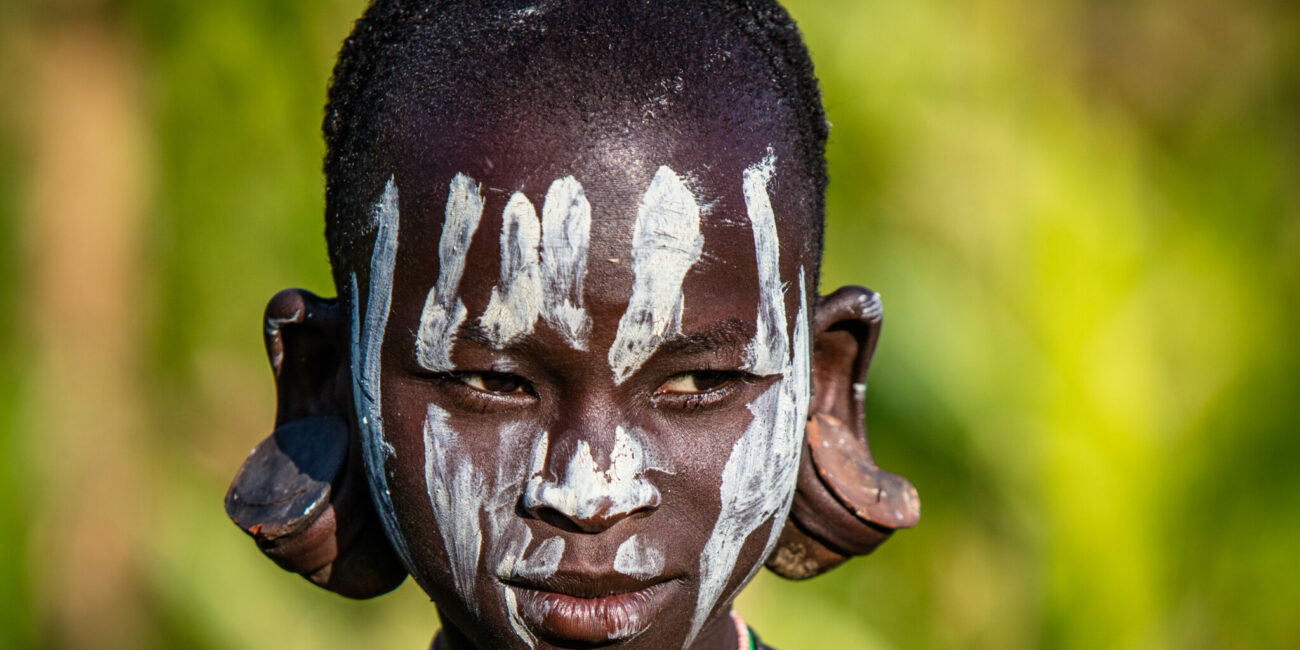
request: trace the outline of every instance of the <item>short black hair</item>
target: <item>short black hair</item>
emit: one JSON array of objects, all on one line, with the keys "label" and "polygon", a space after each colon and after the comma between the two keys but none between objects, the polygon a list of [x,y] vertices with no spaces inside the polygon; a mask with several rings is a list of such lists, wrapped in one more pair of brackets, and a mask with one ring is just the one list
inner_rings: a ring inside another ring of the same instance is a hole
[{"label": "short black hair", "polygon": [[[826,174],[825,147],[829,129],[810,57],[792,17],[774,0],[374,0],[343,44],[333,72],[323,126],[325,140],[326,238],[336,286],[343,291],[352,272],[368,275],[355,261],[369,251],[373,229],[370,212],[390,173],[379,161],[387,118],[433,103],[456,103],[463,110],[477,110],[473,101],[519,101],[507,88],[522,78],[572,96],[576,109],[597,116],[617,97],[640,94],[646,100],[675,81],[681,86],[681,70],[689,69],[700,87],[729,86],[729,101],[772,104],[782,117],[781,133],[806,176],[807,209],[815,218],[817,255],[821,252]],[[713,79],[709,76],[720,67],[739,68],[746,78]],[[757,54],[748,60],[714,65],[738,49]],[[490,60],[498,67],[467,65],[477,57]],[[667,58],[676,67],[671,69],[653,61]],[[503,52],[509,69],[500,68]]]}]

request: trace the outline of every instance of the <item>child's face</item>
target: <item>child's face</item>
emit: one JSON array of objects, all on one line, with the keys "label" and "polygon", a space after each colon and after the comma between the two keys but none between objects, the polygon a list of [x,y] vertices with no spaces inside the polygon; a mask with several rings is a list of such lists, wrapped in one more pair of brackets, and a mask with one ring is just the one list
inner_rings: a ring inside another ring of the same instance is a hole
[{"label": "child's face", "polygon": [[570,156],[506,148],[481,155],[405,156],[376,212],[378,229],[368,285],[359,287],[353,357],[354,393],[372,489],[391,538],[410,571],[438,605],[446,624],[482,647],[542,647],[625,640],[628,648],[668,648],[726,636],[728,603],[762,564],[782,527],[793,494],[809,394],[809,297],[816,261],[805,232],[772,217],[799,207],[781,195],[781,176],[796,168],[755,148],[656,146],[628,149],[597,145]]}]

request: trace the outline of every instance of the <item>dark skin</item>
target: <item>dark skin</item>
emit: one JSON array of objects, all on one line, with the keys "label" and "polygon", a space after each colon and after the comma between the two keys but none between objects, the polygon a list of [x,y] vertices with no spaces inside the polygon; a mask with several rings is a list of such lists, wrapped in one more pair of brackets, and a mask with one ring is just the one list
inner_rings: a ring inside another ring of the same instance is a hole
[{"label": "dark skin", "polygon": [[[754,47],[761,24],[727,20],[717,6],[602,2],[545,4],[501,19],[494,8],[467,6],[459,29],[383,36],[376,68],[347,68],[368,78],[326,128],[341,156],[328,165],[331,246],[343,298],[325,300],[295,289],[281,292],[269,303],[264,331],[279,394],[275,432],[245,461],[226,498],[227,512],[275,562],[328,589],[355,598],[379,596],[412,574],[438,606],[442,648],[735,648],[739,639],[729,613],[734,596],[763,564],[787,578],[810,578],[872,548],[919,515],[912,486],[876,467],[866,444],[860,391],[880,327],[879,305],[865,288],[849,287],[816,299],[820,205],[820,118],[807,92],[783,80],[780,48]],[[559,296],[557,266],[546,267],[546,252],[576,253],[566,226],[545,225],[550,203],[549,189],[579,183],[591,212],[589,250],[578,256],[584,280],[578,306],[590,329],[578,339],[553,328],[556,312],[533,319],[530,310]],[[464,216],[443,220],[455,197],[482,194],[482,218],[468,243],[439,250]],[[543,235],[541,272],[549,284],[516,283],[505,262],[539,246],[523,235],[528,223]],[[692,205],[699,207],[699,259],[636,268],[640,253],[695,251]],[[625,337],[624,321],[665,327],[663,338]],[[441,310],[462,308],[467,318],[449,329],[432,328]],[[465,268],[451,288],[432,290],[460,256]],[[653,235],[638,245],[633,235],[648,205]],[[493,340],[510,320],[527,323],[518,339]],[[648,353],[629,366],[615,358],[648,343]]]},{"label": "dark skin", "polygon": [[[400,191],[401,216],[391,306],[381,348],[383,435],[394,451],[384,466],[400,540],[409,549],[409,570],[437,605],[443,621],[442,647],[450,649],[528,647],[510,623],[492,553],[507,542],[484,527],[484,552],[476,564],[472,594],[457,592],[446,539],[430,503],[424,430],[430,404],[442,410],[461,445],[452,468],[466,464],[487,477],[528,451],[501,445],[499,433],[506,424],[546,434],[549,448],[540,477],[561,482],[579,442],[587,443],[602,472],[610,467],[616,427],[645,431],[662,468],[643,472],[660,497],[655,503],[620,511],[609,507],[582,514],[543,504],[524,507],[521,490],[507,516],[528,529],[534,551],[539,540],[562,539],[564,552],[549,582],[522,586],[583,599],[653,587],[662,601],[647,629],[610,646],[648,649],[685,646],[700,592],[700,557],[720,514],[719,491],[732,448],[755,417],[748,407],[782,376],[753,374],[745,366],[745,349],[755,335],[760,293],[754,238],[741,189],[742,171],[773,151],[778,164],[768,191],[777,218],[787,334],[800,314],[799,269],[811,283],[818,260],[804,186],[775,129],[699,128],[709,139],[683,139],[678,131],[644,130],[600,140],[559,125],[539,129],[532,143],[486,130],[454,139],[417,121],[388,128],[394,184]],[[540,211],[549,183],[570,174],[580,181],[593,208],[584,302],[593,324],[585,350],[577,349],[542,321],[530,335],[500,350],[488,343],[476,325],[499,281],[501,214],[512,193],[522,191]],[[626,382],[615,384],[607,355],[633,290],[632,233],[642,195],[661,164],[682,174],[702,206],[703,255],[684,277],[681,335],[664,343]],[[482,188],[485,206],[457,294],[470,314],[452,345],[452,371],[432,372],[416,362],[416,337],[426,297],[440,272],[438,250],[449,180],[459,172],[473,177]],[[862,337],[844,333],[874,328],[842,293],[835,301],[808,302],[816,310],[814,408],[838,415],[854,412],[852,384],[869,351]],[[346,355],[333,354],[334,364],[300,369],[293,354],[279,369],[282,420],[351,412],[352,394]],[[786,522],[772,517],[747,536],[734,565],[689,647],[699,649],[735,648],[738,639],[729,614],[731,599],[766,558],[770,530]],[[314,319],[315,326],[292,328],[293,347],[348,350],[347,310],[300,292],[279,296],[267,311],[270,319]],[[608,645],[609,624],[562,621],[531,625],[538,648]],[[650,578],[632,579],[611,569],[617,551],[633,535],[664,553],[663,567]],[[351,418],[348,493],[358,484],[358,429]],[[372,522],[351,544],[377,545]],[[361,312],[369,293],[362,277]]]}]

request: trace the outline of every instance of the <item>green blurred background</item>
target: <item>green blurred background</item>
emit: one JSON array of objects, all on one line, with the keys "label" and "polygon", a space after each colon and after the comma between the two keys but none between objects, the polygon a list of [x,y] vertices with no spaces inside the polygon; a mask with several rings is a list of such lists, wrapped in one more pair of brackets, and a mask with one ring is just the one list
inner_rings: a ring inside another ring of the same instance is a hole
[{"label": "green blurred background", "polygon": [[[764,575],[742,597],[739,610],[781,650],[966,648],[1159,649],[1300,648],[1300,263],[1300,6],[1290,2],[1011,0],[790,0],[818,67],[833,128],[825,284],[864,283],[883,292],[889,315],[867,401],[876,459],[917,484],[925,504],[922,525],[828,576],[800,584]],[[0,486],[0,646],[18,648],[424,648],[436,623],[432,607],[412,583],[374,602],[347,602],[273,567],[223,515],[221,497],[241,458],[271,427],[274,395],[259,336],[264,300],[287,285],[331,293],[323,239],[320,119],[328,70],[363,0],[61,0],[0,3]]]}]

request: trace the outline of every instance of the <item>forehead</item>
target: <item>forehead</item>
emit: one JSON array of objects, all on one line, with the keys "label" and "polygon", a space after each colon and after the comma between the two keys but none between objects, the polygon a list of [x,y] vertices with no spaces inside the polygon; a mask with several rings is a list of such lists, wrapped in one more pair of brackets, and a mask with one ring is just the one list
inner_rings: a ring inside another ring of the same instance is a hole
[{"label": "forehead", "polygon": [[[559,148],[521,147],[511,150],[485,143],[480,148],[461,145],[454,155],[421,157],[394,166],[393,180],[400,193],[401,224],[394,307],[415,318],[441,269],[439,252],[452,179],[460,175],[471,178],[483,200],[482,216],[464,255],[465,272],[457,291],[471,314],[480,314],[502,281],[504,216],[510,205],[525,197],[540,220],[545,212],[548,192],[555,181],[572,177],[590,205],[591,220],[583,296],[593,319],[593,344],[606,346],[613,336],[612,327],[628,304],[636,278],[637,222],[648,190],[658,177],[681,181],[674,189],[699,208],[698,232],[703,246],[681,284],[684,330],[688,332],[732,320],[752,324],[760,292],[757,270],[759,260],[744,190],[745,170],[769,163],[773,171],[766,191],[776,215],[781,280],[789,285],[797,276],[799,266],[815,269],[814,234],[802,226],[806,200],[787,179],[798,166],[785,164],[775,144],[737,143],[715,147],[663,138],[593,140]],[[797,292],[787,292],[787,314],[796,314]]]}]

